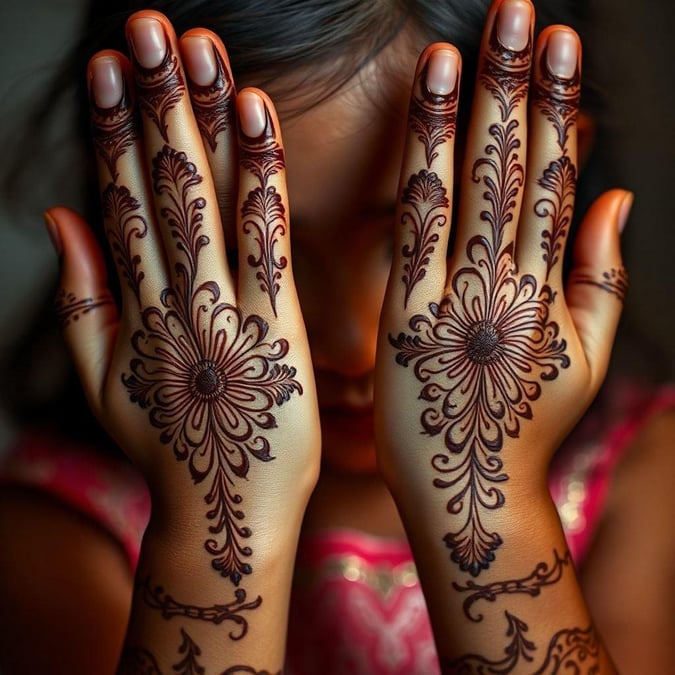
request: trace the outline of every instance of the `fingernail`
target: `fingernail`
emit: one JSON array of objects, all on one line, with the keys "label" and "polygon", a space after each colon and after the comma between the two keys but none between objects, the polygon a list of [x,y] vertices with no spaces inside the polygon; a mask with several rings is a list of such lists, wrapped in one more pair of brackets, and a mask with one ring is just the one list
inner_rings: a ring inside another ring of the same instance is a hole
[{"label": "fingernail", "polygon": [[445,49],[436,49],[430,56],[428,61],[426,78],[427,86],[430,92],[437,95],[445,95],[449,94],[454,90],[457,80],[458,60],[457,56],[453,51]]},{"label": "fingernail", "polygon": [[62,255],[63,251],[62,243],[56,222],[47,211],[43,214],[47,232],[56,253],[59,257]]},{"label": "fingernail", "polygon": [[499,41],[504,48],[514,51],[522,51],[527,47],[529,40],[531,11],[530,4],[523,0],[504,0],[498,11],[497,22],[497,34]]},{"label": "fingernail", "polygon": [[196,84],[200,86],[209,86],[215,81],[218,71],[211,40],[203,37],[188,37],[181,40],[182,53],[185,65],[190,79]]},{"label": "fingernail", "polygon": [[91,64],[91,87],[94,100],[97,106],[104,109],[112,108],[120,103],[123,93],[123,75],[119,64],[115,58],[111,57],[101,57],[94,60]]},{"label": "fingernail", "polygon": [[549,38],[546,50],[546,56],[547,66],[552,75],[558,78],[565,79],[572,79],[576,73],[578,57],[577,39],[575,35],[568,31],[559,30],[552,33]]},{"label": "fingernail", "polygon": [[162,26],[160,22],[152,18],[139,18],[133,20],[129,26],[129,34],[134,54],[139,64],[145,68],[155,68],[161,64],[166,54],[166,37]]},{"label": "fingernail", "polygon": [[267,125],[267,115],[265,105],[262,99],[254,92],[243,92],[240,96],[240,104],[239,108],[242,133],[251,138],[256,138],[262,135]]},{"label": "fingernail", "polygon": [[634,200],[634,195],[632,192],[628,192],[624,198],[621,204],[618,215],[618,230],[620,234],[624,231],[627,221],[631,211]]}]

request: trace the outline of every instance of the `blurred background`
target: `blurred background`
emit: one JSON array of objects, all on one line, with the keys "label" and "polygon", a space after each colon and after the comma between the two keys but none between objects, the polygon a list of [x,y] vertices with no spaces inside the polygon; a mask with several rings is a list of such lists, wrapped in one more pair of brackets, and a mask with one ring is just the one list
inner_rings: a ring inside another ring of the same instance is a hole
[{"label": "blurred background", "polygon": [[[626,263],[631,280],[616,358],[637,374],[651,369],[662,379],[675,377],[675,269],[675,72],[673,53],[675,19],[674,0],[584,0],[595,17],[593,33],[586,38],[587,47],[593,54],[594,79],[607,112],[598,141],[598,151],[610,170],[597,187],[622,186],[636,192],[635,206],[623,238]],[[30,200],[18,209],[0,203],[0,355],[6,355],[10,345],[54,282],[58,265],[42,225],[42,211],[57,202],[78,208],[83,201],[75,177],[67,171],[45,176],[36,170]],[[0,0],[0,120],[2,129],[12,129],[47,86],[61,57],[72,47],[85,3],[80,0]],[[70,154],[73,162],[81,161],[72,143],[58,131],[70,126],[74,108],[59,104],[53,123],[55,131],[44,149],[45,165],[58,153],[60,166],[68,166]],[[15,431],[6,413],[0,410],[0,451]],[[50,368],[49,355],[39,354],[34,357]],[[2,149],[0,161],[7,161],[6,149]]]}]

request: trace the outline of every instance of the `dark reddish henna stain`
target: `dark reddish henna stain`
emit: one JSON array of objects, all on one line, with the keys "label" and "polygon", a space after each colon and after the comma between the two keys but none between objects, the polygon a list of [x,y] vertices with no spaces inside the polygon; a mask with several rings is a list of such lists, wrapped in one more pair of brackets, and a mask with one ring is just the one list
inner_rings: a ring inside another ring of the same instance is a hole
[{"label": "dark reddish henna stain", "polygon": [[534,597],[539,595],[544,587],[556,584],[562,577],[564,572],[571,564],[571,556],[568,550],[563,557],[555,550],[553,551],[554,561],[552,566],[543,561],[538,563],[532,573],[521,579],[494,582],[487,585],[480,585],[471,580],[467,581],[465,587],[453,581],[453,588],[460,592],[470,591],[472,593],[463,601],[463,610],[466,617],[473,622],[480,622],[483,618],[482,613],[475,616],[471,613],[472,605],[479,600],[494,602],[499,595],[526,594]]},{"label": "dark reddish henna stain", "polygon": [[282,670],[275,673],[265,670],[257,670],[251,666],[241,665],[233,666],[224,671],[221,675],[242,675],[240,674],[249,675],[282,675]]},{"label": "dark reddish henna stain", "polygon": [[157,127],[164,141],[168,142],[168,127],[166,121],[166,115],[181,99],[185,93],[185,84],[177,56],[173,52],[171,41],[166,36],[167,52],[161,64],[155,68],[145,68],[135,61],[134,68],[135,80],[141,108]]},{"label": "dark reddish henna stain", "polygon": [[243,498],[235,489],[234,477],[247,478],[250,456],[263,462],[272,461],[270,443],[259,431],[277,427],[271,409],[288,401],[294,392],[302,394],[302,387],[295,377],[297,369],[278,362],[289,353],[289,345],[285,339],[267,342],[268,324],[258,315],[243,316],[238,308],[220,301],[220,288],[214,281],[195,285],[201,251],[210,241],[201,232],[205,199],[191,196],[203,180],[185,154],[165,146],[154,159],[152,177],[155,192],[165,198],[160,213],[183,259],[175,265],[175,288],[165,289],[161,296],[161,307],[147,306],[142,313],[142,328],[132,336],[132,345],[139,357],[131,361],[130,371],[121,377],[132,401],[149,410],[150,422],[161,431],[160,442],[171,446],[178,461],[186,461],[195,485],[209,479],[210,489],[205,499],[210,508],[206,515],[213,523],[208,530],[219,537],[206,540],[205,548],[213,557],[212,566],[236,585],[252,568],[246,560],[253,552],[243,541],[251,536],[251,529],[241,524],[245,516],[240,507]]},{"label": "dark reddish henna stain", "polygon": [[123,96],[116,106],[106,109],[98,107],[90,93],[90,108],[93,142],[97,153],[108,169],[113,181],[117,181],[119,177],[117,162],[125,153],[127,148],[137,140],[136,121],[135,111],[128,92],[126,81],[123,81]]},{"label": "dark reddish henna stain", "polygon": [[198,657],[202,655],[202,650],[194,641],[185,630],[181,627],[180,631],[181,633],[182,642],[179,648],[179,654],[184,656],[179,662],[172,666],[172,670],[180,675],[205,675],[206,671],[204,667],[198,662]]},{"label": "dark reddish henna stain", "polygon": [[236,630],[229,631],[229,637],[234,640],[241,640],[248,633],[248,620],[240,613],[255,609],[261,605],[262,599],[259,595],[255,600],[246,602],[247,593],[244,589],[239,588],[234,591],[234,600],[228,603],[218,604],[207,607],[200,607],[179,602],[166,592],[162,586],[151,586],[149,578],[137,583],[136,591],[142,594],[143,601],[148,607],[159,610],[163,618],[167,620],[179,616],[219,625],[225,622],[235,624]]},{"label": "dark reddish henna stain", "polygon": [[503,507],[504,496],[498,485],[508,479],[500,454],[506,437],[519,438],[521,420],[532,419],[531,402],[540,397],[542,381],[557,379],[560,368],[569,367],[565,340],[559,337],[559,325],[549,319],[549,307],[554,299],[549,286],[540,286],[532,275],[518,275],[513,261],[513,242],[504,240],[505,229],[514,217],[516,199],[524,184],[524,169],[519,157],[518,119],[508,119],[527,90],[529,49],[516,53],[501,49],[498,43],[492,45],[493,53],[486,56],[480,78],[499,104],[503,122],[489,126],[491,141],[473,167],[472,179],[483,184],[488,208],[479,215],[488,230],[469,239],[466,254],[470,264],[456,272],[451,281],[452,292],[439,303],[429,304],[430,316],[414,315],[408,324],[412,333],[388,337],[397,350],[396,361],[404,367],[415,361],[414,376],[424,385],[419,398],[431,404],[421,415],[422,432],[432,436],[442,433],[447,452],[434,455],[430,464],[441,476],[433,480],[434,486],[453,491],[446,509],[464,524],[443,536],[453,561],[475,577],[495,559],[495,550],[503,543],[500,534],[486,530],[481,520],[486,511]]},{"label": "dark reddish henna stain", "polygon": [[69,325],[71,321],[78,322],[81,316],[89,313],[97,308],[110,305],[114,305],[114,301],[111,295],[107,293],[96,298],[78,298],[73,292],[68,292],[64,289],[60,289],[57,294],[55,300],[55,313],[60,326],[64,328]]},{"label": "dark reddish henna stain", "polygon": [[198,85],[191,81],[188,76],[190,93],[193,111],[202,137],[212,152],[216,152],[218,135],[234,125],[234,87],[219,51],[214,47],[213,52],[217,67],[217,75],[215,81],[209,86]]},{"label": "dark reddish henna stain", "polygon": [[590,274],[578,273],[574,273],[571,279],[572,283],[592,285],[597,287],[615,296],[620,302],[624,301],[626,293],[628,289],[628,275],[623,267],[613,268],[608,271],[603,272],[601,277],[598,278]]},{"label": "dark reddish henna stain", "polygon": [[240,133],[240,159],[242,166],[253,174],[259,185],[249,192],[241,210],[243,233],[253,236],[259,250],[259,255],[249,255],[247,261],[252,268],[260,268],[256,275],[261,290],[268,295],[273,312],[277,317],[276,299],[280,289],[281,271],[287,267],[288,261],[284,256],[279,256],[275,250],[287,227],[285,210],[281,197],[275,186],[269,184],[271,177],[284,169],[284,153],[276,139],[276,135],[270,115],[267,110],[267,126],[259,137],[252,139]]}]

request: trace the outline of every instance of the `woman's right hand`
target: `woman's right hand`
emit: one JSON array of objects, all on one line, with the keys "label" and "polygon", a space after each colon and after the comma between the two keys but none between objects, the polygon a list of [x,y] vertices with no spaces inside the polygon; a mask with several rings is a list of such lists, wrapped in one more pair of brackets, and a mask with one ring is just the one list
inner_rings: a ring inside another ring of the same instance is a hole
[{"label": "woman's right hand", "polygon": [[[46,222],[63,254],[58,309],[65,335],[91,407],[104,427],[146,476],[154,500],[150,531],[173,542],[167,549],[204,573],[211,582],[216,569],[230,597],[248,588],[259,599],[265,596],[264,588],[285,597],[261,571],[276,562],[290,571],[302,516],[318,472],[320,445],[319,419],[309,350],[292,275],[284,159],[277,117],[267,96],[250,88],[236,96],[225,50],[218,38],[207,30],[191,30],[178,41],[166,17],[149,10],[133,15],[127,25],[131,59],[112,51],[97,53],[88,65],[92,118],[106,234],[121,286],[121,309],[108,290],[103,256],[88,225],[71,210],[58,207],[49,210]],[[184,606],[193,608],[221,596],[218,583]],[[159,582],[162,570],[147,568],[144,572]]]}]

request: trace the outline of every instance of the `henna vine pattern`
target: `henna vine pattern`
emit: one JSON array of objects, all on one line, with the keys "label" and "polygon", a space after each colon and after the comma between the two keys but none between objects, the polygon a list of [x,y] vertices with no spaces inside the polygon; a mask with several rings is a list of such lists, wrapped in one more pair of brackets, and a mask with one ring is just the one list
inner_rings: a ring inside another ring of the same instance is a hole
[{"label": "henna vine pattern", "polygon": [[[448,453],[437,453],[430,462],[439,475],[432,483],[437,487],[453,491],[446,509],[460,525],[443,537],[455,564],[475,577],[495,559],[495,551],[503,542],[498,533],[486,531],[481,519],[485,512],[503,507],[504,495],[497,485],[509,479],[499,455],[506,437],[519,437],[521,421],[532,418],[531,403],[540,397],[542,381],[554,380],[570,363],[558,325],[548,317],[553,297],[549,286],[540,286],[533,275],[517,275],[513,261],[513,242],[504,241],[505,228],[512,220],[518,194],[524,183],[524,170],[519,158],[518,120],[507,118],[526,91],[527,54],[504,52],[506,66],[488,58],[481,80],[496,99],[502,112],[503,124],[493,124],[488,128],[492,140],[485,149],[485,156],[475,162],[471,179],[484,184],[487,207],[479,216],[488,226],[487,234],[477,234],[468,241],[466,254],[471,264],[456,271],[451,281],[452,292],[439,303],[429,304],[431,317],[419,314],[409,320],[410,333],[388,338],[397,351],[396,362],[405,367],[414,362],[414,375],[424,385],[419,398],[431,404],[421,415],[422,431],[433,436],[442,433]],[[516,72],[517,77],[504,77],[505,67]]]},{"label": "henna vine pattern", "polygon": [[578,69],[572,79],[563,79],[553,76],[548,69],[544,50],[539,67],[540,77],[533,91],[533,102],[555,129],[558,147],[561,152],[560,157],[552,160],[536,183],[551,195],[542,198],[536,202],[534,209],[536,216],[550,219],[550,224],[542,232],[542,241],[541,246],[544,251],[543,258],[546,263],[546,279],[548,280],[551,270],[559,260],[572,219],[577,179],[577,168],[568,154],[568,144],[570,131],[577,119],[580,96],[580,77]]},{"label": "henna vine pattern", "polygon": [[602,277],[599,279],[589,274],[580,273],[576,272],[572,278],[573,283],[592,285],[602,289],[616,297],[620,302],[624,301],[626,293],[628,289],[628,276],[624,267],[620,267],[611,269],[602,273]]},{"label": "henna vine pattern", "polygon": [[[442,671],[449,675],[506,675],[515,671],[521,672],[526,663],[532,663],[536,657],[537,646],[525,636],[529,629],[527,624],[506,610],[505,615],[508,626],[506,634],[507,638],[511,638],[504,650],[505,657],[494,661],[477,654],[468,654],[445,663]],[[533,675],[555,675],[561,673],[563,668],[578,675],[596,675],[599,671],[599,643],[593,627],[586,629],[575,628],[558,631],[551,639],[542,665],[535,671]]]},{"label": "henna vine pattern", "polygon": [[252,173],[259,185],[249,192],[241,210],[243,231],[247,234],[252,234],[259,249],[259,256],[249,255],[248,262],[251,267],[260,269],[256,274],[256,278],[260,283],[260,289],[268,295],[273,312],[277,316],[276,300],[280,287],[281,271],[287,267],[288,262],[286,258],[277,254],[276,248],[287,227],[285,210],[281,196],[274,185],[270,185],[270,178],[284,168],[284,152],[277,142],[269,112],[266,111],[267,119],[266,128],[260,136],[254,139],[241,135],[240,157],[242,166]]},{"label": "henna vine pattern", "polygon": [[177,56],[173,54],[171,43],[166,37],[167,49],[163,62],[154,68],[146,68],[135,62],[134,73],[141,106],[146,115],[154,122],[165,142],[168,142],[168,128],[165,115],[181,100],[185,92],[185,84]]},{"label": "henna vine pattern", "polygon": [[206,516],[213,522],[208,531],[217,537],[206,540],[205,548],[213,557],[212,566],[236,585],[252,568],[246,560],[253,552],[243,541],[251,536],[251,529],[243,525],[242,496],[235,490],[235,478],[246,478],[250,464],[249,455],[263,462],[272,461],[269,441],[256,431],[276,428],[276,419],[270,411],[274,405],[282,405],[294,392],[303,393],[294,368],[278,362],[288,354],[289,346],[285,339],[267,342],[268,325],[260,316],[244,317],[238,308],[220,301],[220,288],[213,282],[195,283],[200,252],[209,240],[201,231],[205,199],[191,195],[202,179],[185,154],[165,146],[154,159],[152,176],[155,192],[166,199],[160,213],[166,222],[181,258],[175,265],[175,288],[166,288],[161,295],[161,307],[149,306],[142,311],[142,328],[132,336],[132,345],[139,357],[130,362],[131,373],[121,376],[132,401],[149,410],[150,422],[161,431],[160,441],[172,447],[177,460],[188,462],[190,474],[195,485],[209,479],[210,488],[204,500],[211,507]]},{"label": "henna vine pattern", "polygon": [[409,127],[418,134],[418,140],[424,145],[427,168],[430,168],[434,160],[439,155],[435,148],[453,138],[456,124],[456,115],[459,84],[458,80],[453,91],[446,95],[438,95],[431,92],[427,85],[427,79],[428,65],[423,68],[418,80],[419,92],[412,97],[409,118]]},{"label": "henna vine pattern", "polygon": [[90,104],[93,142],[97,153],[108,169],[114,182],[119,178],[117,163],[126,150],[137,138],[135,119],[135,113],[127,90],[126,83],[123,83],[123,96],[119,103],[111,108],[100,108],[90,96]]},{"label": "henna vine pattern", "polygon": [[182,659],[172,667],[172,670],[181,675],[205,675],[206,671],[204,667],[198,662],[198,657],[202,655],[202,650],[193,640],[185,630],[182,628],[180,629],[182,642],[179,648],[179,654],[184,655]]},{"label": "henna vine pattern", "polygon": [[434,244],[440,239],[436,229],[444,226],[448,222],[444,211],[449,205],[446,190],[436,173],[421,170],[418,174],[410,176],[407,187],[403,191],[401,198],[402,205],[407,205],[401,216],[402,225],[410,224],[414,242],[412,246],[404,245],[402,255],[411,261],[405,263],[403,279],[406,288],[404,303],[406,307],[413,287],[426,276],[426,267],[434,250]]},{"label": "henna vine pattern", "polygon": [[54,309],[58,323],[63,329],[73,321],[79,321],[81,316],[87,314],[97,308],[109,305],[114,305],[114,301],[112,297],[109,293],[104,294],[96,298],[86,298],[78,299],[74,293],[68,292],[64,289],[60,289],[55,298],[54,305]]},{"label": "henna vine pattern", "polygon": [[239,640],[245,636],[248,630],[248,622],[241,612],[249,611],[255,609],[261,605],[263,598],[259,597],[252,601],[246,602],[246,590],[239,588],[234,591],[235,599],[228,603],[215,605],[208,607],[199,607],[179,602],[165,592],[162,586],[152,586],[147,578],[137,584],[137,592],[142,593],[143,601],[148,607],[159,610],[163,618],[168,620],[176,616],[180,616],[202,621],[219,625],[224,622],[234,623],[237,628],[229,633],[230,639]]},{"label": "henna vine pattern", "polygon": [[218,135],[234,125],[234,107],[233,103],[234,87],[219,51],[213,47],[213,52],[217,68],[217,76],[213,83],[208,86],[197,85],[190,80],[190,87],[191,101],[200,133],[212,152],[216,152]]},{"label": "henna vine pattern", "polygon": [[526,594],[534,597],[539,595],[543,587],[555,584],[562,578],[565,568],[571,564],[571,555],[568,550],[563,558],[554,550],[554,563],[550,566],[544,562],[538,563],[532,573],[525,578],[503,581],[498,581],[484,586],[477,584],[471,580],[467,581],[465,587],[453,581],[453,588],[459,592],[472,591],[463,603],[463,611],[467,618],[474,622],[482,621],[483,615],[474,616],[471,612],[472,605],[477,601],[482,599],[493,603],[500,594]]},{"label": "henna vine pattern", "polygon": [[140,208],[139,202],[131,196],[129,189],[125,186],[119,187],[111,182],[102,193],[102,203],[103,213],[106,224],[106,235],[111,247],[113,255],[122,275],[138,300],[140,301],[140,285],[145,275],[140,269],[141,255],[132,253],[132,239],[143,239],[147,235],[148,229],[147,222],[141,215],[136,213]]}]

